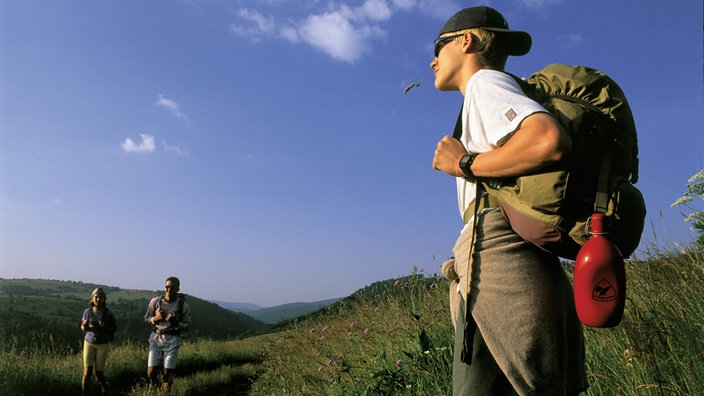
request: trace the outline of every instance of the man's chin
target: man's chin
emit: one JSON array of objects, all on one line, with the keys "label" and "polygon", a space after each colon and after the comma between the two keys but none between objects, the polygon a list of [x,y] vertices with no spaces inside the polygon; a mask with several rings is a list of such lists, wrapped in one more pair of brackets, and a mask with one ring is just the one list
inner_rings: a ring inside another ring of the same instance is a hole
[{"label": "man's chin", "polygon": [[436,80],[434,86],[435,84],[436,89],[440,91],[453,91],[457,90],[457,88],[449,86],[441,81]]}]

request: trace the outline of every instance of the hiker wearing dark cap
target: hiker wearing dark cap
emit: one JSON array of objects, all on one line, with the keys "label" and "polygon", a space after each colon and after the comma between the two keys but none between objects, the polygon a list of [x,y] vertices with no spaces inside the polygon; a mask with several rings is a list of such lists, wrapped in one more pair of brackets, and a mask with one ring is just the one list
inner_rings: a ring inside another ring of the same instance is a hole
[{"label": "hiker wearing dark cap", "polygon": [[145,322],[152,326],[152,332],[149,339],[149,350],[147,375],[151,386],[156,386],[158,382],[159,368],[163,365],[162,390],[168,392],[173,384],[178,357],[179,350],[183,342],[181,332],[190,330],[191,322],[190,306],[180,292],[180,280],[176,277],[170,277],[165,280],[164,294],[151,299],[144,317]]},{"label": "hiker wearing dark cap", "polygon": [[434,72],[436,89],[443,91],[460,91],[464,98],[454,137],[446,136],[438,143],[433,161],[434,168],[456,178],[459,209],[465,224],[453,249],[454,258],[443,264],[443,274],[453,281],[450,300],[456,332],[453,368],[453,395],[575,395],[586,389],[583,334],[575,311],[572,286],[562,268],[558,258],[531,245],[513,231],[499,209],[487,203],[476,179],[495,180],[527,174],[560,162],[571,151],[571,140],[559,124],[542,106],[525,96],[514,79],[503,71],[509,55],[520,56],[529,52],[532,38],[528,33],[510,29],[504,17],[494,9],[482,6],[463,9],[451,17],[441,29],[435,43],[435,56],[430,65]]},{"label": "hiker wearing dark cap", "polygon": [[82,394],[86,395],[90,393],[91,380],[93,375],[93,369],[95,369],[95,375],[104,394],[109,390],[109,384],[104,374],[104,371],[111,343],[114,338],[114,334],[117,329],[116,319],[112,312],[106,307],[106,294],[102,288],[95,288],[91,294],[89,302],[91,307],[85,309],[83,313],[80,328],[85,334],[84,338],[83,357],[84,368],[81,386],[82,390]]}]

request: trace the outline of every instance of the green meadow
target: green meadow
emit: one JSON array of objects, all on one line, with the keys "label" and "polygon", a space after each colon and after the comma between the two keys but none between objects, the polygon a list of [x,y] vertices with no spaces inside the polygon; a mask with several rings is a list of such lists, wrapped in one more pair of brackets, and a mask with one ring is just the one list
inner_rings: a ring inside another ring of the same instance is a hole
[{"label": "green meadow", "polygon": [[[436,275],[415,268],[411,275],[375,283],[336,303],[310,314],[272,326],[246,330],[235,337],[189,336],[182,349],[173,395],[451,395],[452,328],[448,306],[448,282]],[[585,328],[589,385],[588,395],[704,395],[704,254],[701,249],[688,248],[677,251],[649,252],[646,259],[637,258],[627,262],[627,299],[624,319],[619,326],[609,329]],[[80,335],[77,325],[72,343],[49,336],[33,341],[4,330],[0,344],[0,395],[79,394],[82,363],[79,349]],[[122,338],[114,343],[106,371],[114,395],[159,395],[145,386],[147,347],[145,337]],[[570,273],[572,265],[565,263],[566,272]]]}]

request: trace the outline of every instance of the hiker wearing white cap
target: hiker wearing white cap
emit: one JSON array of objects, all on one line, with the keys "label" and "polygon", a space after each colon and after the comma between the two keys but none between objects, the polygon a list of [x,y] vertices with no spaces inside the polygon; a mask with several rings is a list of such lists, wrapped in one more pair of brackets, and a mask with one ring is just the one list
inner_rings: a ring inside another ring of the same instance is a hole
[{"label": "hiker wearing white cap", "polygon": [[481,204],[485,197],[477,187],[477,179],[499,179],[527,174],[562,162],[571,151],[571,140],[555,119],[540,105],[525,95],[515,80],[503,71],[508,57],[524,55],[530,51],[531,38],[528,33],[510,29],[504,17],[492,8],[482,6],[463,9],[451,17],[441,29],[435,43],[434,58],[430,65],[434,72],[436,89],[443,91],[460,91],[464,98],[454,137],[446,136],[438,143],[433,161],[434,168],[456,178],[458,202],[465,225],[453,249],[454,258],[443,264],[443,274],[452,281],[451,310],[456,332],[453,368],[453,395],[575,395],[586,389],[583,335],[575,310],[572,287],[562,268],[558,258],[531,245],[514,232],[498,208]]},{"label": "hiker wearing white cap", "polygon": [[95,368],[95,375],[101,387],[103,393],[107,392],[109,388],[109,384],[104,374],[106,363],[108,356],[110,345],[114,338],[114,334],[117,330],[117,326],[115,316],[106,306],[107,299],[104,290],[100,287],[93,290],[89,302],[91,307],[85,309],[83,313],[80,328],[85,334],[84,338],[83,357],[84,368],[81,386],[82,390],[82,394],[86,395],[90,393],[91,380]]}]

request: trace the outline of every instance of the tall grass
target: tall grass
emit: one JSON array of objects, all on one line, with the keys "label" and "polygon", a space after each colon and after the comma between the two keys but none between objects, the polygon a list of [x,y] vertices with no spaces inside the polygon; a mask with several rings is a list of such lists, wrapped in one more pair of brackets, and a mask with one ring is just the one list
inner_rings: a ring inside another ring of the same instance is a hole
[{"label": "tall grass", "polygon": [[[184,344],[179,354],[178,377],[171,395],[191,395],[248,394],[252,383],[262,371],[262,357],[261,344],[245,344],[234,341],[221,341],[195,340]],[[5,344],[0,353],[0,395],[25,396],[44,394],[63,395],[80,394],[80,385],[82,373],[82,358],[80,354],[59,352],[36,346],[27,350],[19,350]],[[138,396],[155,395],[161,393],[148,388],[146,377],[147,355],[147,344],[128,343],[112,347],[105,373],[111,385],[112,394]]]},{"label": "tall grass", "polygon": [[73,360],[69,358],[70,354],[65,349],[58,350],[50,347],[37,345],[31,348],[23,349],[18,349],[11,340],[3,342],[3,347],[0,353],[0,395],[34,395],[43,394],[48,390],[66,392],[63,394],[74,394],[80,390],[80,376],[76,379],[76,373],[83,368]]},{"label": "tall grass", "polygon": [[329,395],[352,394],[406,394],[433,395],[446,394],[451,378],[453,332],[447,305],[447,283],[436,277],[427,278],[414,274],[407,278],[375,284],[370,290],[363,290],[324,312],[294,323],[274,340],[265,363],[266,371],[253,386],[253,394],[308,394]]},{"label": "tall grass", "polygon": [[669,395],[704,395],[704,256],[700,250],[674,254],[658,254],[647,260],[630,262],[627,267],[627,302],[623,322],[614,329],[587,329],[587,360],[590,378],[590,394]]},{"label": "tall grass", "polygon": [[[376,283],[325,309],[282,325],[277,332],[234,341],[187,340],[182,348],[173,395],[442,395],[451,393],[451,369],[453,334],[448,307],[448,283],[444,280],[415,270],[410,276]],[[590,386],[586,395],[704,395],[704,253],[700,249],[651,253],[647,259],[627,262],[627,303],[623,322],[614,329],[585,329],[588,374]],[[82,368],[80,355],[67,348],[39,346],[21,349],[12,346],[12,340],[0,340],[0,395],[73,394],[78,393]],[[114,394],[132,396],[158,394],[145,386],[147,342],[116,345],[112,350],[106,372],[113,385]]]},{"label": "tall grass", "polygon": [[[373,394],[438,395],[451,393],[451,355],[452,330],[447,309],[447,282],[432,278],[423,282],[412,278],[396,284],[396,288],[378,288],[377,292],[356,300],[357,308],[346,310],[344,305],[321,315],[298,322],[275,341],[269,356],[265,361],[266,371],[253,386],[253,394],[317,394]],[[704,255],[700,249],[671,252],[650,252],[647,260],[634,260],[627,263],[627,296],[626,311],[622,323],[614,329],[585,329],[587,367],[590,386],[586,395],[703,395],[704,388]]]}]

